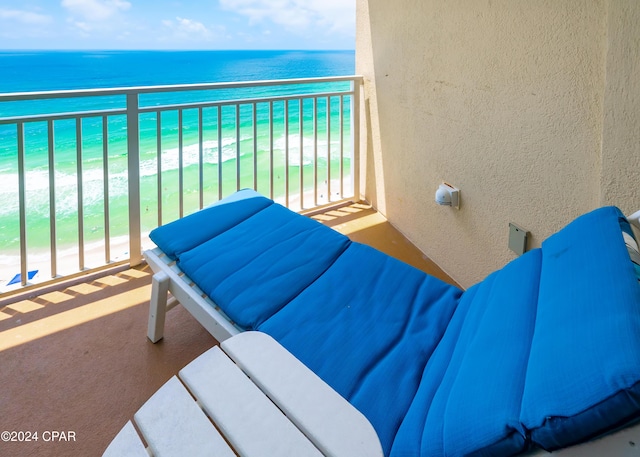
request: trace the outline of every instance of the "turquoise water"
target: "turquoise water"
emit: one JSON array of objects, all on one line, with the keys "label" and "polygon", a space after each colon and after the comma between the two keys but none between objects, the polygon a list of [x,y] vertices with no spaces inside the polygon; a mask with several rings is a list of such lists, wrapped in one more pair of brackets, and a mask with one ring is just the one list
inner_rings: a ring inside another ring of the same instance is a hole
[{"label": "turquoise water", "polygon": [[[185,52],[0,52],[0,93],[49,90],[263,80],[348,75],[354,72],[354,52],[217,51]],[[184,214],[199,208],[199,134],[202,129],[203,143],[204,205],[218,199],[218,168],[223,170],[222,191],[226,195],[236,190],[237,148],[235,107],[223,107],[219,120],[216,108],[204,108],[202,127],[195,109],[183,110],[183,126]],[[319,158],[314,161],[313,102],[307,99],[303,104],[303,154],[300,162],[299,101],[289,102],[289,194],[299,194],[298,177],[302,169],[306,190],[312,186],[315,166],[320,180],[326,179],[328,166],[335,178],[340,166],[338,146],[339,132],[338,118],[340,99],[318,100],[317,144]],[[46,122],[25,123],[25,165],[27,236],[29,249],[46,250],[49,245],[50,216],[49,157]],[[58,248],[78,245],[78,154],[75,119],[56,121],[54,125],[55,217]],[[105,162],[103,155],[102,116],[82,119],[81,155],[83,236],[86,244],[103,239],[106,231],[104,214]],[[19,250],[17,133],[15,125],[0,125],[0,252],[0,256],[14,256]],[[242,105],[239,112],[240,187],[252,187],[255,179],[261,192],[269,194],[270,156],[269,103],[259,103],[256,108],[257,152],[254,158],[252,106]],[[111,237],[128,235],[126,118],[119,115],[108,117],[107,163],[110,223],[108,227]],[[158,225],[157,179],[158,163],[156,112],[140,115],[140,158],[142,226],[144,232]],[[179,217],[179,135],[177,110],[162,112],[160,167],[162,171],[162,223]],[[124,107],[125,100],[122,95],[101,98],[0,103],[0,117]],[[218,94],[193,93],[141,95],[140,106],[153,106],[171,103],[187,103],[199,97],[231,99],[260,97],[287,93],[284,87],[229,90]],[[274,197],[285,195],[285,134],[284,101],[273,105]],[[345,144],[349,145],[349,97],[343,103]],[[333,83],[331,87],[323,86],[322,91],[344,89],[349,83]],[[327,142],[327,115],[331,116],[331,143]],[[349,160],[341,162],[348,175]],[[254,176],[254,159],[258,165],[258,174]],[[319,87],[306,87],[311,91],[319,91]],[[218,139],[218,123],[222,133]],[[223,147],[218,151],[219,139]]]}]

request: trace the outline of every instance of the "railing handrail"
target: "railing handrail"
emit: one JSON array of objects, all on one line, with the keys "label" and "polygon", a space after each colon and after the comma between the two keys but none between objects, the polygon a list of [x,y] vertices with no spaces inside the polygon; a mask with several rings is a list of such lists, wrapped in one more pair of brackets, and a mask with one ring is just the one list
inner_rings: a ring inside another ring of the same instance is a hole
[{"label": "railing handrail", "polygon": [[[325,92],[319,92],[311,94],[301,94],[270,96],[236,99],[221,100],[202,102],[179,103],[160,105],[146,105],[137,107],[140,113],[145,113],[163,111],[191,109],[194,108],[211,108],[219,106],[234,106],[239,104],[248,105],[267,102],[289,101],[301,99],[316,99],[330,97],[336,97],[342,95],[353,95],[357,89],[352,90]],[[0,117],[0,125],[21,122],[32,122],[43,121],[51,119],[55,120],[70,119],[79,117],[84,118],[95,117],[105,115],[123,115],[127,113],[126,107],[110,109],[55,113],[47,113],[28,116]]]},{"label": "railing handrail", "polygon": [[361,83],[364,78],[360,75],[345,76],[267,80],[231,82],[186,84],[170,85],[140,86],[112,88],[70,89],[62,90],[4,93],[0,93],[0,102],[67,98],[120,95],[139,94],[165,92],[176,92],[210,90],[231,89],[236,89],[250,87],[281,86],[337,82],[354,82]]}]

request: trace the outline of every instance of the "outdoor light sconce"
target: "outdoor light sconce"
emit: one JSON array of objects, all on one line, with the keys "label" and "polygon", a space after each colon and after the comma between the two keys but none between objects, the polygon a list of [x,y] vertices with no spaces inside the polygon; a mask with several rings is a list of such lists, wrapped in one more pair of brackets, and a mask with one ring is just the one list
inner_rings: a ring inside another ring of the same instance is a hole
[{"label": "outdoor light sconce", "polygon": [[440,205],[447,206],[451,206],[459,210],[460,199],[459,195],[460,193],[459,189],[445,182],[438,187],[438,188],[435,194],[435,201]]}]

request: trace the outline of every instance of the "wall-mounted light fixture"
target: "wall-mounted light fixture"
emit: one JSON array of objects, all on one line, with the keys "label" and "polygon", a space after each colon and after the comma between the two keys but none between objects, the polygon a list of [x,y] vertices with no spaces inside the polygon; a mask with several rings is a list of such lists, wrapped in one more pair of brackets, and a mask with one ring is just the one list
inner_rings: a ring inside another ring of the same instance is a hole
[{"label": "wall-mounted light fixture", "polygon": [[460,193],[459,189],[455,187],[448,183],[444,182],[438,188],[435,194],[435,201],[440,205],[451,206],[459,210],[460,202]]}]

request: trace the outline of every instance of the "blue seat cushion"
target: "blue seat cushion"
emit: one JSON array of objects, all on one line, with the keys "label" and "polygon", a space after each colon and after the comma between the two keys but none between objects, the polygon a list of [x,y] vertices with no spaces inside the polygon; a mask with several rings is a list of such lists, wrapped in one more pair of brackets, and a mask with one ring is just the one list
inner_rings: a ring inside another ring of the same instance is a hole
[{"label": "blue seat cushion", "polygon": [[481,455],[514,455],[527,449],[526,432],[520,423],[520,408],[532,335],[535,321],[541,256],[539,250],[533,250],[515,260],[465,292],[444,336],[425,368],[418,392],[396,437],[391,455],[396,457],[414,455],[454,456]]},{"label": "blue seat cushion", "polygon": [[522,405],[522,423],[529,430],[533,442],[544,449],[552,450],[596,437],[623,425],[640,414],[640,288],[624,242],[619,221],[623,216],[617,208],[605,207],[591,212],[578,218],[562,230],[544,241],[538,310]]},{"label": "blue seat cushion", "polygon": [[247,330],[253,329],[295,297],[325,271],[347,247],[350,242],[348,238],[310,218],[302,216],[274,203],[200,245],[181,254],[177,265],[240,327]]},{"label": "blue seat cushion", "polygon": [[175,260],[184,252],[193,248],[229,229],[254,214],[271,205],[273,201],[264,197],[249,188],[235,193],[199,211],[155,229],[149,235],[151,239],[166,255]]},{"label": "blue seat cushion", "polygon": [[417,389],[424,366],[444,332],[461,294],[460,290],[374,249],[357,243],[352,243],[348,248],[325,273],[280,311],[259,326],[259,330],[270,334],[366,416],[376,430],[387,456],[395,434]]},{"label": "blue seat cushion", "polygon": [[534,446],[552,450],[594,438],[640,418],[640,287],[634,234],[618,208],[608,207],[585,214],[543,242],[542,247],[529,252],[464,292],[367,246],[356,243],[318,222],[294,213],[252,191],[242,191],[206,209],[152,231],[151,238],[241,329],[266,331],[369,418],[379,437],[385,454],[397,457],[421,455],[473,456],[514,455]]}]

